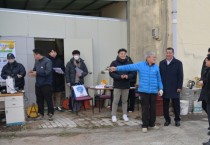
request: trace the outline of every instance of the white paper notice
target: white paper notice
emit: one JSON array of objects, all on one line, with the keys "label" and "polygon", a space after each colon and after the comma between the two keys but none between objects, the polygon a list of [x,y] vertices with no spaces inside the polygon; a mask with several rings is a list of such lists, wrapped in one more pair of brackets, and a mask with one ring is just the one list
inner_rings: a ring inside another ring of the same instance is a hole
[{"label": "white paper notice", "polygon": [[63,70],[60,68],[54,68],[52,69],[56,71],[55,72],[60,74],[64,74]]}]

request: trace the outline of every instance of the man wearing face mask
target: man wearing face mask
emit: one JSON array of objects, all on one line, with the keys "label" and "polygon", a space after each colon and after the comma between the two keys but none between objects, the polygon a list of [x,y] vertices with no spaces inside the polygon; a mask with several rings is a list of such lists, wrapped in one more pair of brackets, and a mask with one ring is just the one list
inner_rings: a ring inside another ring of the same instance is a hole
[{"label": "man wearing face mask", "polygon": [[[70,87],[71,89],[71,86],[82,84],[84,84],[84,77],[88,74],[88,70],[85,63],[84,64],[84,60],[80,58],[80,51],[76,50],[75,50],[72,52],[73,58],[72,57],[68,63],[67,63],[65,72],[66,82],[69,88]],[[70,110],[74,109],[73,108],[72,105],[72,101],[70,104]]]},{"label": "man wearing face mask", "polygon": [[10,77],[14,78],[15,82],[15,88],[19,90],[23,90],[24,88],[25,83],[24,78],[26,74],[26,72],[24,66],[20,63],[18,63],[15,59],[15,58],[14,54],[10,53],[8,53],[7,56],[8,63],[4,66],[1,73],[1,77],[6,80],[9,75]]}]

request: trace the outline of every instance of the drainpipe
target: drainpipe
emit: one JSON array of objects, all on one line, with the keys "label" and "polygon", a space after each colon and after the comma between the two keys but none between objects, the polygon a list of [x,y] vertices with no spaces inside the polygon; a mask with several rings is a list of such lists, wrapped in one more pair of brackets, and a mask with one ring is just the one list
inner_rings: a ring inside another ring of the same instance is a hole
[{"label": "drainpipe", "polygon": [[172,18],[172,23],[173,27],[172,25],[173,29],[172,27],[173,31],[173,44],[174,52],[174,56],[177,57],[177,0],[173,0],[172,5],[172,16],[173,20]]}]

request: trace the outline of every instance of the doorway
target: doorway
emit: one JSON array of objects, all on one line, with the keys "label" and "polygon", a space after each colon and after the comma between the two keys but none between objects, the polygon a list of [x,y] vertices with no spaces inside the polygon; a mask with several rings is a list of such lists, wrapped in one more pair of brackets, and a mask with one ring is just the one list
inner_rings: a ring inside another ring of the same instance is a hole
[{"label": "doorway", "polygon": [[49,38],[34,38],[35,44],[35,48],[39,48],[43,49],[43,52],[46,57],[48,57],[48,52],[49,54],[50,49],[55,49],[57,53],[58,57],[60,57],[63,61],[64,63],[64,41],[63,39]]}]

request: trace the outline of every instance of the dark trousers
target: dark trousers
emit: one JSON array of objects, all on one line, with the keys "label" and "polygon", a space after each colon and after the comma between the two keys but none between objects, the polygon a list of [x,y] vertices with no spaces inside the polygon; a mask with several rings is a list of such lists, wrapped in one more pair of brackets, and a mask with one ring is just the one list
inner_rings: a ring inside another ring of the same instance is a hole
[{"label": "dark trousers", "polygon": [[208,118],[209,126],[210,128],[210,104],[208,102],[207,105],[207,112]]},{"label": "dark trousers", "polygon": [[207,104],[205,100],[202,100],[202,107],[204,111],[208,114],[207,109]]},{"label": "dark trousers", "polygon": [[[174,111],[175,117],[174,121],[175,120],[176,121],[180,121],[180,98],[175,98],[171,99],[172,101]],[[170,98],[163,98],[163,110],[165,121],[170,122],[171,122],[171,120],[169,114],[169,108]]]},{"label": "dark trousers", "polygon": [[142,123],[142,128],[146,128],[150,126],[151,127],[155,126],[156,116],[156,98],[157,94],[150,94],[144,93],[140,93],[142,104],[141,102],[142,108],[142,119],[143,125]]},{"label": "dark trousers", "polygon": [[130,89],[129,91],[128,100],[128,111],[134,111],[135,101],[136,97],[135,96],[135,90],[134,89]]},{"label": "dark trousers", "polygon": [[40,87],[35,86],[35,92],[37,101],[38,109],[38,113],[41,113],[39,114],[44,115],[44,100],[46,101],[48,108],[48,115],[50,114],[54,114],[54,109],[52,99],[52,87],[49,85],[45,85]]}]

